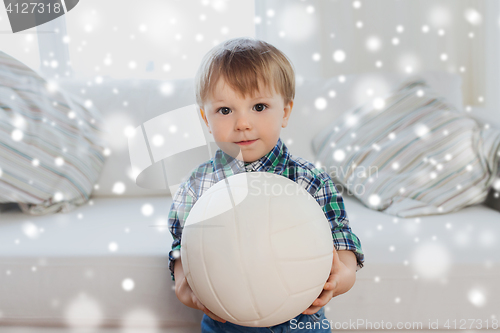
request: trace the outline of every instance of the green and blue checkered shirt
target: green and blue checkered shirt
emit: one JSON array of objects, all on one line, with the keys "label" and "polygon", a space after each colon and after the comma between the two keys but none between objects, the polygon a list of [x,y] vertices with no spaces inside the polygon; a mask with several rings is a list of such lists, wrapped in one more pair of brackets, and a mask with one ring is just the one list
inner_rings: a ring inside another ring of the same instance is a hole
[{"label": "green and blue checkered shirt", "polygon": [[316,200],[323,210],[330,224],[335,250],[352,250],[357,258],[357,271],[364,266],[364,256],[360,241],[351,230],[345,209],[343,199],[329,175],[325,172],[318,169],[311,163],[302,158],[291,155],[280,138],[277,143],[271,151],[259,159],[253,162],[245,162],[234,158],[218,149],[214,157],[208,161],[195,168],[188,179],[180,185],[173,198],[173,202],[170,209],[168,223],[173,239],[172,249],[169,253],[169,266],[172,280],[175,281],[174,274],[174,262],[180,255],[181,239],[183,227],[192,207],[198,199],[212,186],[223,179],[242,172],[270,172],[284,176],[304,187]]}]

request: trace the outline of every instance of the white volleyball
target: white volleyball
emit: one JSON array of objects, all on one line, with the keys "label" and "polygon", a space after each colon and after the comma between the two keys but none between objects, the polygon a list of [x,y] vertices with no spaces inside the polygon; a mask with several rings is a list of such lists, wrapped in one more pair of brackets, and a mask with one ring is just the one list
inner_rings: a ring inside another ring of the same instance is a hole
[{"label": "white volleyball", "polygon": [[321,293],[330,273],[333,255],[333,243],[329,222],[317,201],[302,187],[284,176],[263,172],[248,172],[234,175],[220,181],[214,185],[201,196],[192,208],[184,226],[181,242],[181,258],[188,283],[199,300],[211,311],[220,317],[237,325],[253,327],[264,327],[276,325],[290,320],[306,310]]}]

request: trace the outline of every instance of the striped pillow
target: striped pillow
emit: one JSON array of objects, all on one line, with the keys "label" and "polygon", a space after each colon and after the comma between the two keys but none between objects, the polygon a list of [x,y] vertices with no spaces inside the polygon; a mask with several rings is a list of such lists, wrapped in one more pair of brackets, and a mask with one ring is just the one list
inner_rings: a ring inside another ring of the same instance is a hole
[{"label": "striped pillow", "polygon": [[66,212],[87,201],[104,163],[103,149],[104,145],[100,137],[102,123],[96,110],[91,107],[85,107],[82,102],[76,98],[56,89],[54,84],[49,84],[32,70],[23,64],[0,51],[0,203],[18,203],[24,212],[37,215],[61,211]]},{"label": "striped pillow", "polygon": [[369,207],[393,215],[405,217],[447,213],[458,210],[463,207],[484,201],[498,171],[500,140],[500,130],[480,125],[473,119],[460,113],[435,94],[422,79],[415,78],[406,82],[384,99],[380,99],[347,112],[317,135],[312,143],[317,159],[335,180]]}]

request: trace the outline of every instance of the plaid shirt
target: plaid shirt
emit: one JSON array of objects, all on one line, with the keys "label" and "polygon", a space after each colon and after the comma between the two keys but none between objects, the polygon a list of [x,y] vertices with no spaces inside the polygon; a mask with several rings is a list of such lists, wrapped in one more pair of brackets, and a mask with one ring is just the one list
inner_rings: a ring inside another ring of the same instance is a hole
[{"label": "plaid shirt", "polygon": [[172,280],[175,281],[174,274],[174,265],[175,259],[180,257],[182,229],[192,207],[200,196],[215,184],[225,178],[238,173],[259,171],[279,174],[292,180],[305,188],[316,200],[323,210],[330,224],[335,250],[352,250],[357,258],[357,271],[364,266],[364,256],[359,239],[351,230],[342,198],[329,175],[325,172],[318,169],[311,163],[299,157],[292,156],[283,142],[279,138],[277,143],[271,151],[259,159],[253,162],[245,162],[231,157],[220,149],[216,151],[215,157],[195,168],[188,179],[180,185],[173,198],[173,202],[170,209],[168,225],[174,240],[172,245],[172,249],[169,253],[169,266]]}]

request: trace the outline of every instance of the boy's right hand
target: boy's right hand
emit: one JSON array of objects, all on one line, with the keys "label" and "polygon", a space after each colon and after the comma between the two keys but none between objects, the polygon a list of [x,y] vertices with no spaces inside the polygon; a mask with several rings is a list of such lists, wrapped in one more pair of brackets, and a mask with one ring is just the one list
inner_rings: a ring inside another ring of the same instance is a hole
[{"label": "boy's right hand", "polygon": [[[177,259],[174,267],[175,281],[175,292],[178,299],[184,304],[189,307],[201,310],[208,316],[212,319],[225,323],[226,321],[213,313],[204,306],[195,295],[188,283],[187,278],[183,275],[182,264],[179,259]],[[179,270],[177,266],[181,266]]]}]

